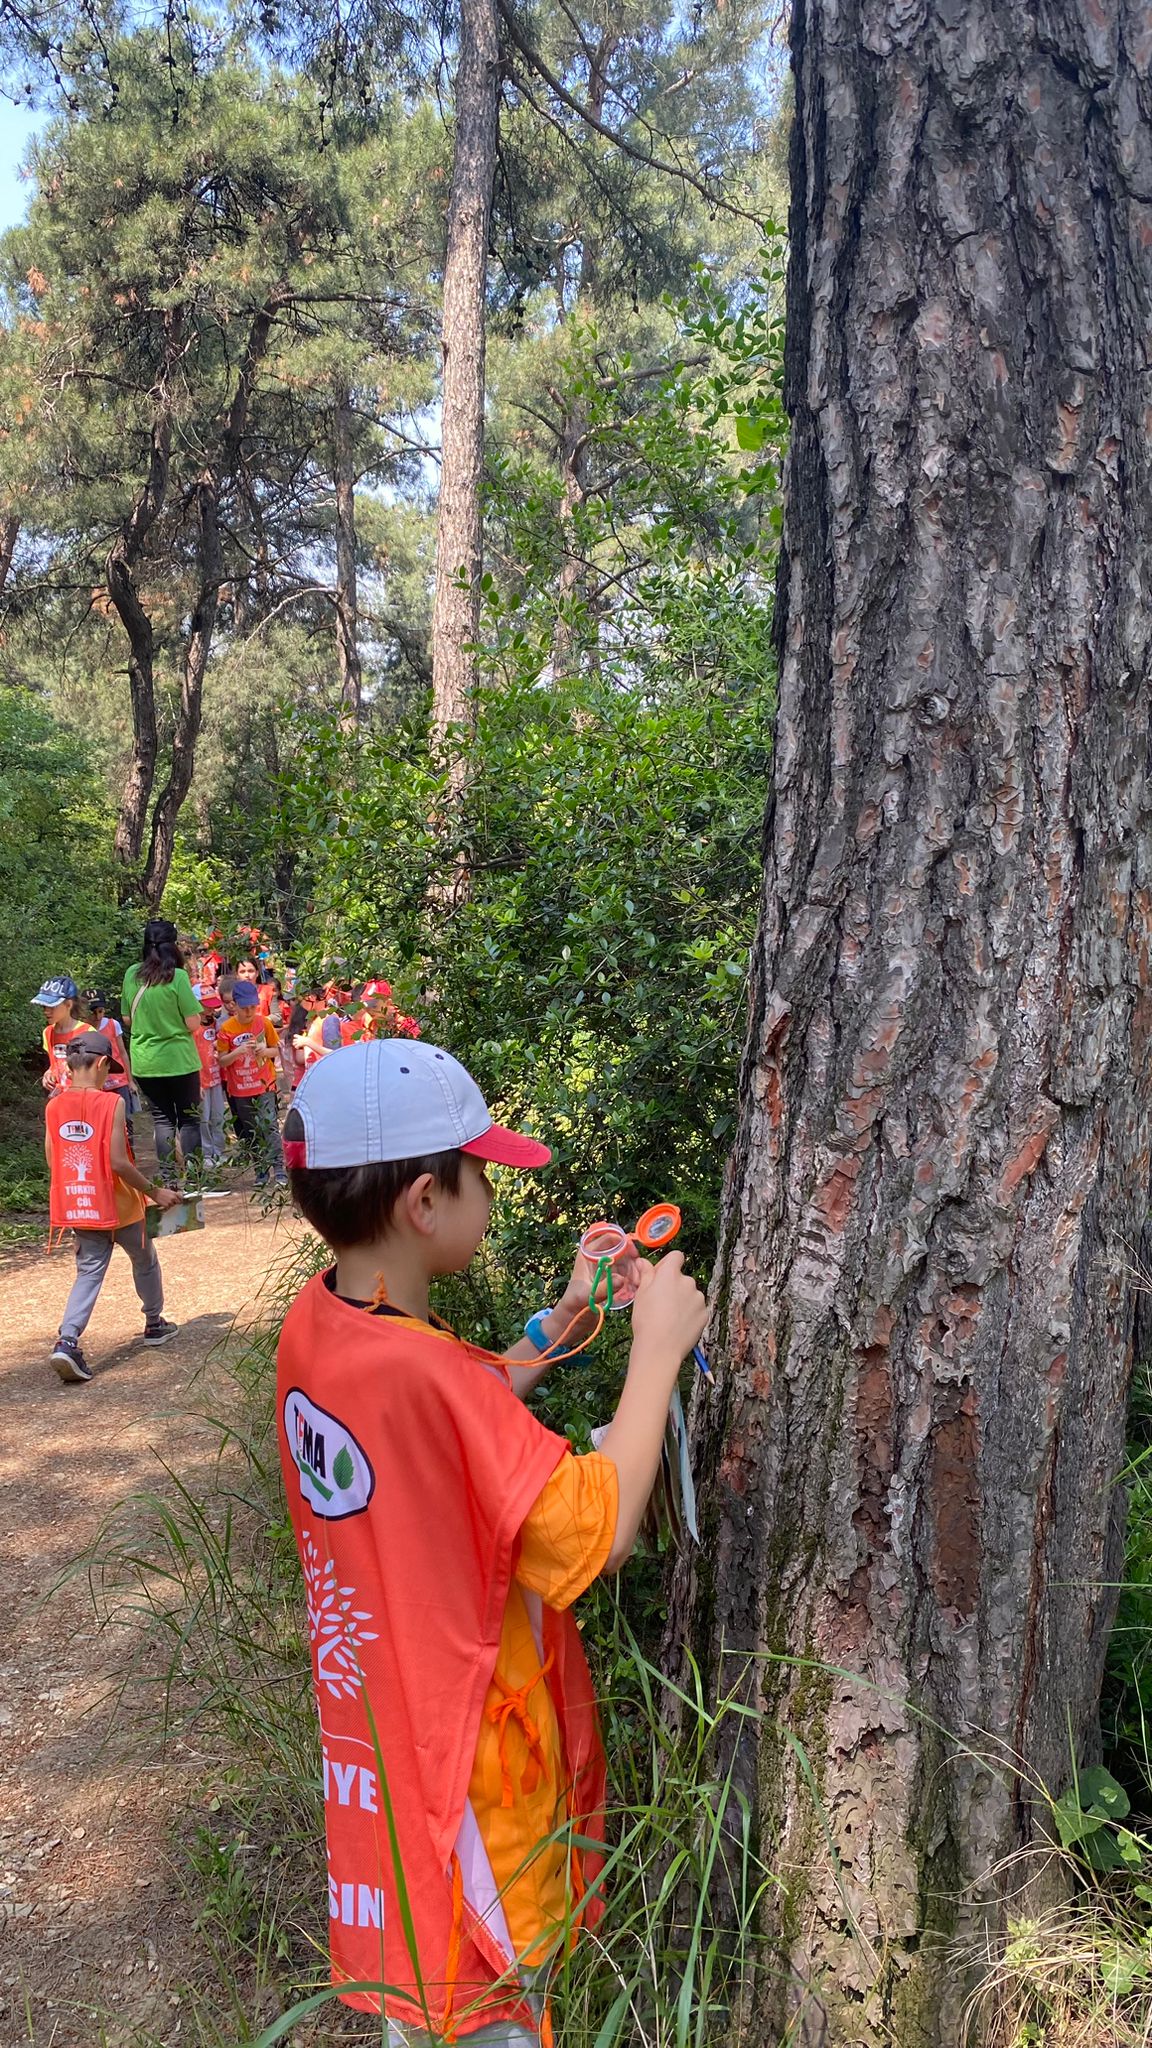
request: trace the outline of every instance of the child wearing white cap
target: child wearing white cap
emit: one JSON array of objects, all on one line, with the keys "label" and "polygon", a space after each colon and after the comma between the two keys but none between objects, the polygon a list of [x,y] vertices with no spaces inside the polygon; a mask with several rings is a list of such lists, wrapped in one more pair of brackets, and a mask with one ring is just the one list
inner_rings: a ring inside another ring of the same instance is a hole
[{"label": "child wearing white cap", "polygon": [[307,1283],[286,1317],[279,1348],[277,1396],[282,1464],[306,1585],[325,1792],[332,1978],[349,2004],[384,2015],[390,2044],[461,2038],[485,2048],[534,2048],[551,2040],[545,1988],[550,1960],[604,1909],[598,1883],[606,1774],[590,1680],[571,1606],[595,1577],[628,1557],[656,1472],[677,1370],[704,1330],[705,1300],[674,1252],[654,1266],[636,1259],[631,1359],[617,1412],[596,1453],[580,1457],[524,1407],[524,1397],[553,1362],[585,1344],[598,1326],[588,1264],[579,1258],[559,1303],[529,1317],[524,1338],[500,1358],[460,1341],[429,1308],[430,1282],[466,1267],[486,1232],[492,1196],[484,1165],[541,1168],[551,1157],[545,1146],[494,1121],[474,1080],[445,1050],[409,1040],[378,1039],[341,1048],[306,1072],[285,1125],[285,1155],[296,1205],[334,1252],[334,1263]]}]

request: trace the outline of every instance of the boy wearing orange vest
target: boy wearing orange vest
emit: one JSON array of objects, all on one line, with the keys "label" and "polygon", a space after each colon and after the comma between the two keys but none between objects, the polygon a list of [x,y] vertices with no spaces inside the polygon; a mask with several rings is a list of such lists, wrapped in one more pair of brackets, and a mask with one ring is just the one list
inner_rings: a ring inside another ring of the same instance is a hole
[{"label": "boy wearing orange vest", "polygon": [[177,1326],[163,1317],[163,1286],[159,1260],[143,1221],[148,1201],[166,1209],[182,1199],[177,1191],[154,1185],[135,1166],[127,1136],[125,1104],[119,1095],[105,1091],[112,1058],[112,1044],[105,1034],[89,1031],[70,1040],[67,1051],[69,1085],[47,1104],[45,1147],[50,1173],[50,1226],[53,1234],[70,1227],[75,1234],[77,1271],[51,1355],[51,1363],[65,1382],[87,1383],[93,1375],[79,1342],[93,1312],[115,1245],[120,1245],[131,1259],[134,1284],[145,1315],[144,1344],[158,1347],[177,1334]]},{"label": "boy wearing orange vest", "polygon": [[337,1049],[304,1074],[286,1123],[286,1156],[297,1207],[334,1252],[334,1264],[307,1283],[286,1316],[277,1357],[280,1453],[306,1588],[325,1795],[332,1979],[349,2005],[384,2016],[392,2048],[459,2039],[479,2048],[537,2048],[551,2036],[544,1991],[549,1964],[579,1926],[598,1921],[605,1772],[592,1688],[571,1605],[601,1572],[616,1570],[629,1555],[658,1467],[671,1390],[705,1322],[705,1301],[675,1253],[639,1268],[630,1363],[620,1403],[597,1453],[578,1457],[523,1404],[550,1364],[595,1333],[589,1265],[579,1258],[558,1305],[530,1316],[523,1339],[499,1357],[460,1341],[429,1309],[430,1282],[466,1268],[485,1235],[492,1197],[485,1162],[524,1168],[547,1164],[548,1148],[494,1122],[474,1081],[448,1052],[422,1043],[382,1038]]}]

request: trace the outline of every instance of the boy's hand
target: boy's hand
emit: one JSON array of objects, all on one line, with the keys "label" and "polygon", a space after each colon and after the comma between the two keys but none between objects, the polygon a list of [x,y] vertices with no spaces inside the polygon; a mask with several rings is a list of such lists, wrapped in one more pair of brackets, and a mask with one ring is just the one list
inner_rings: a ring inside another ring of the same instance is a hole
[{"label": "boy's hand", "polygon": [[708,1311],[706,1298],[694,1280],[683,1270],[683,1253],[674,1251],[667,1254],[654,1266],[644,1261],[632,1314],[634,1348],[682,1361],[700,1339],[706,1324]]},{"label": "boy's hand", "polygon": [[158,1185],[153,1186],[152,1201],[162,1210],[166,1210],[180,1204],[185,1199],[178,1190]]}]

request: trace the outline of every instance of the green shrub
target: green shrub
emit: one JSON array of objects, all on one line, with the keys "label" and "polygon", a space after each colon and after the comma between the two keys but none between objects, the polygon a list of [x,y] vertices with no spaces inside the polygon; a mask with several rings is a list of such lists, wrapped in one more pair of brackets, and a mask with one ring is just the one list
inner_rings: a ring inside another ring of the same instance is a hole
[{"label": "green shrub", "polygon": [[47,977],[70,973],[80,986],[106,978],[118,985],[128,953],[135,945],[139,920],[119,907],[111,854],[112,823],[106,797],[82,741],[57,725],[41,704],[21,690],[0,684],[0,960],[0,1100],[22,1093],[28,1081],[17,1062],[36,1048],[43,1021],[29,1001]]}]

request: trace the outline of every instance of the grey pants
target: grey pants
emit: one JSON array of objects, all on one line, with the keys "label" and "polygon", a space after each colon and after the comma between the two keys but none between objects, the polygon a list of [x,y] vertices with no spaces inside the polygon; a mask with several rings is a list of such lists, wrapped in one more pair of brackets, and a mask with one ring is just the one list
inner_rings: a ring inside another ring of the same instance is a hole
[{"label": "grey pants", "polygon": [[210,1165],[221,1163],[225,1152],[224,1120],[225,1114],[225,1096],[223,1084],[220,1082],[203,1087],[201,1101],[201,1124],[203,1155],[206,1163]]},{"label": "grey pants", "polygon": [[[461,2037],[460,2048],[540,2048],[540,2035],[510,2021],[482,2027]],[[422,2030],[398,2026],[390,2021],[388,2025],[388,2048],[439,2048],[439,2036],[434,2037]],[[550,1972],[550,1965],[524,1974],[526,1987],[536,1984],[546,1986]],[[543,1997],[529,1989],[528,2001],[534,2012],[543,2010]]]},{"label": "grey pants", "polygon": [[154,1244],[147,1235],[144,1223],[140,1221],[114,1231],[75,1230],[77,1273],[62,1317],[59,1335],[79,1340],[92,1315],[115,1245],[121,1246],[131,1259],[134,1284],[147,1322],[159,1320],[163,1310],[163,1285],[160,1265]]},{"label": "grey pants", "polygon": [[[462,2037],[462,2048],[539,2048],[539,2035],[514,2024],[500,2024],[481,2028]],[[388,2030],[389,2048],[427,2048],[433,2048],[433,2043],[440,2040],[424,2032],[398,2028],[389,2021]]]}]

